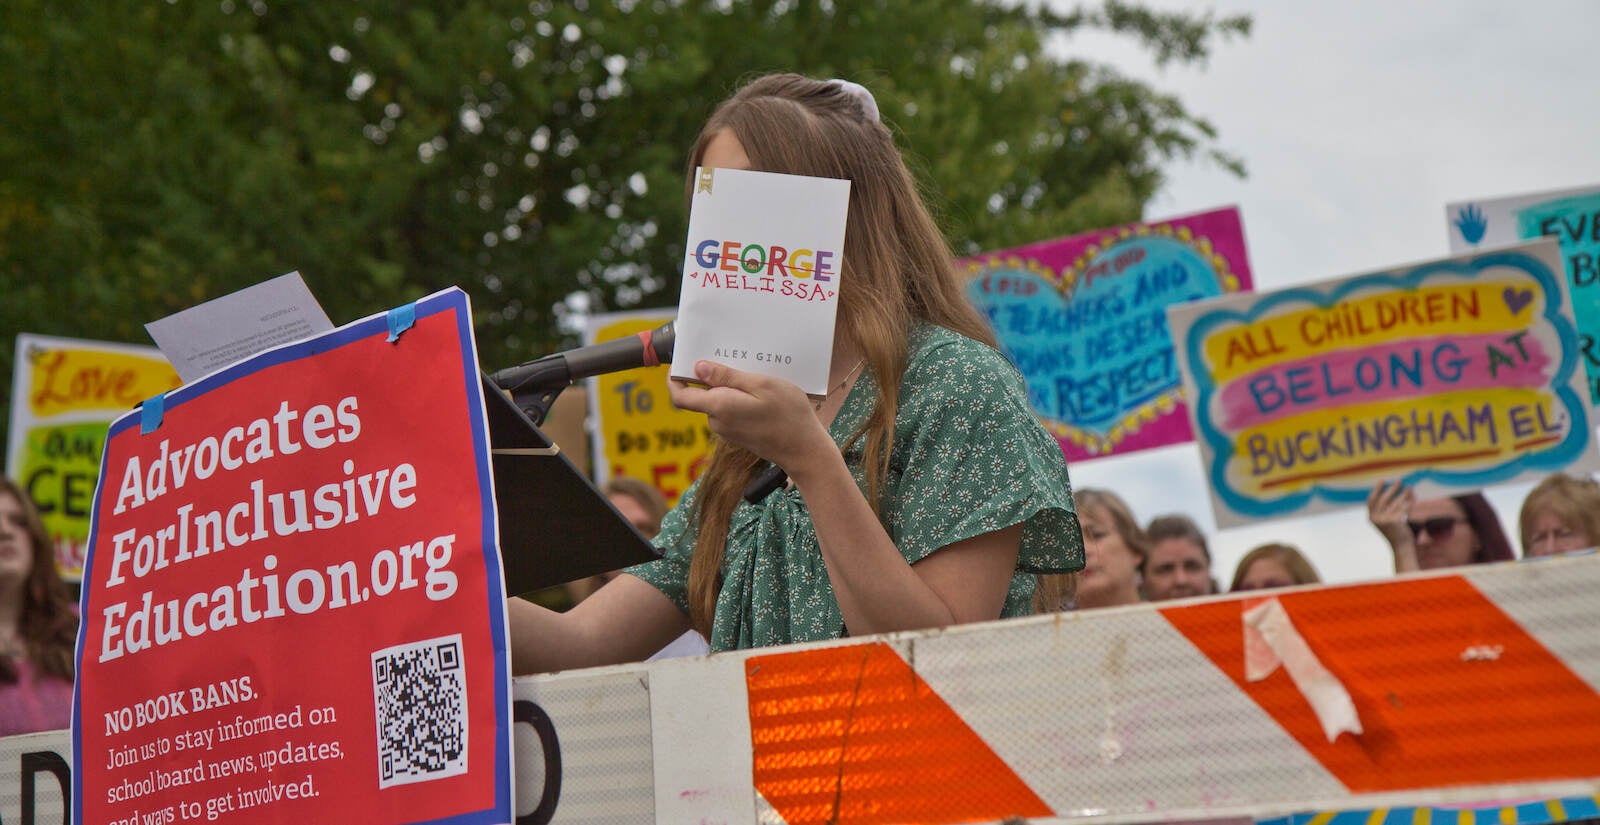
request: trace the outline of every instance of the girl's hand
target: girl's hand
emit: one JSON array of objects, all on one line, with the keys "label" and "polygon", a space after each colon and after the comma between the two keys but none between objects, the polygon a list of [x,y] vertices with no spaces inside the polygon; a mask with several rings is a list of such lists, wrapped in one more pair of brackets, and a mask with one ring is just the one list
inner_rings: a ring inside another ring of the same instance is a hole
[{"label": "girl's hand", "polygon": [[810,398],[797,386],[787,381],[702,360],[695,364],[696,379],[707,386],[697,387],[678,380],[669,381],[670,398],[676,407],[706,413],[711,430],[724,440],[750,451],[792,472],[797,463],[823,450],[836,452],[836,446],[818,418]]}]

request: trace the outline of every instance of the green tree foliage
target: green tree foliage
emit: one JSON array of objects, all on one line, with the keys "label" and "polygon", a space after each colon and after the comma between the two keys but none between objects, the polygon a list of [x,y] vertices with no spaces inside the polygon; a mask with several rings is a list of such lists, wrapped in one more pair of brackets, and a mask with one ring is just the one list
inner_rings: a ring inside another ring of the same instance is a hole
[{"label": "green tree foliage", "polygon": [[563,318],[575,309],[611,310],[676,302],[685,228],[684,153],[713,105],[751,74],[782,69],[865,81],[927,178],[957,253],[1014,245],[1136,219],[1162,182],[1162,163],[1202,155],[1241,172],[1239,162],[1215,149],[1213,128],[1173,98],[1104,66],[1064,57],[1045,45],[1087,28],[1133,37],[1161,63],[1202,62],[1221,39],[1249,33],[1249,19],[1158,13],[1118,2],[1060,12],[985,0],[569,0],[475,0],[281,4],[264,0],[110,0],[70,3],[6,0],[0,14],[0,386],[8,387],[17,331],[147,343],[142,323],[297,268],[338,324],[459,284],[474,300],[480,357],[494,368],[574,343]]}]

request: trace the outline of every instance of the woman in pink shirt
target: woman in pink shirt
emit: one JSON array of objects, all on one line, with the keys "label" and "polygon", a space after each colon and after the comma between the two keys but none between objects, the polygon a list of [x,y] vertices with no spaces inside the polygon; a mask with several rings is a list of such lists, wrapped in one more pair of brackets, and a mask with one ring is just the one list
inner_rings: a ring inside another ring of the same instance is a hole
[{"label": "woman in pink shirt", "polygon": [[9,478],[0,478],[0,736],[67,728],[71,719],[74,653],[78,619],[71,595],[56,570],[51,542],[35,505],[26,493]]}]

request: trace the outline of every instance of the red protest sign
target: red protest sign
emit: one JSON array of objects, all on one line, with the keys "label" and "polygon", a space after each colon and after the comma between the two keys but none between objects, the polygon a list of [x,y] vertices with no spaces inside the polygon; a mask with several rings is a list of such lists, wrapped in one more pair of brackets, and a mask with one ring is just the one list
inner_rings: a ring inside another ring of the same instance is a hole
[{"label": "red protest sign", "polygon": [[[85,577],[74,736],[74,821],[95,823],[360,821],[365,822],[503,822],[511,819],[508,657],[485,416],[466,296],[450,289],[386,316],[374,316],[313,339],[274,349],[152,400],[112,425],[104,453]],[[415,321],[390,342],[390,329],[401,316]]]}]

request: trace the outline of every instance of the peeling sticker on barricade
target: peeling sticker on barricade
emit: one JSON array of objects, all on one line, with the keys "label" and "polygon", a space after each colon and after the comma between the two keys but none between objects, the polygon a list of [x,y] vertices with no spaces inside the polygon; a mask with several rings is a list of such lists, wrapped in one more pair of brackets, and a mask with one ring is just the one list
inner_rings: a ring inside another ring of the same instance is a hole
[{"label": "peeling sticker on barricade", "polygon": [[[1239,632],[1242,602],[1231,600],[1168,608],[1159,611],[1347,788],[1358,793],[1446,786],[1600,777],[1600,694],[1461,576],[1438,576],[1350,587],[1303,590],[1277,596],[1311,651],[1348,690],[1366,732],[1328,742],[1317,716],[1288,675],[1281,670],[1258,682],[1247,679],[1243,635]],[[1463,651],[1495,651],[1492,659]]]}]

